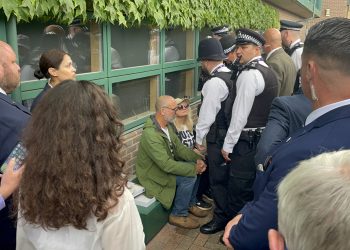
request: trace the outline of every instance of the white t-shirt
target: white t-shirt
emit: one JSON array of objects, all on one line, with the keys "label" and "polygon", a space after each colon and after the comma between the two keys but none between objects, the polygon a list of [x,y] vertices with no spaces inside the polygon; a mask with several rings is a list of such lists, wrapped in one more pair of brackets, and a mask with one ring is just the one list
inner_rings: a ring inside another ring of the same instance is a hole
[{"label": "white t-shirt", "polygon": [[112,208],[105,220],[97,222],[97,218],[93,216],[88,219],[87,226],[88,230],[79,230],[71,226],[63,227],[57,230],[44,230],[41,226],[26,223],[23,217],[19,216],[17,224],[17,249],[20,250],[93,250],[144,250],[145,248],[143,228],[139,214],[132,195],[126,187],[123,194],[119,199],[117,206]]}]

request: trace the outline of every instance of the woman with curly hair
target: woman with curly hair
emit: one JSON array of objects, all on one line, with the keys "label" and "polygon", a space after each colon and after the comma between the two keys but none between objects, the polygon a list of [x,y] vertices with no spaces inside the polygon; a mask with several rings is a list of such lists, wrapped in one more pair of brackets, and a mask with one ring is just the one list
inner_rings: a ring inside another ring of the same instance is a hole
[{"label": "woman with curly hair", "polygon": [[35,109],[30,123],[26,130],[23,142],[28,154],[25,160],[25,168],[19,190],[19,216],[17,226],[17,249],[48,249],[52,250],[73,249],[91,250],[100,249],[145,249],[143,227],[132,195],[125,186],[127,180],[123,170],[124,163],[120,159],[119,153],[121,146],[120,136],[123,127],[121,122],[117,119],[117,112],[110,99],[99,87],[88,81],[79,81],[67,80],[47,92]]}]

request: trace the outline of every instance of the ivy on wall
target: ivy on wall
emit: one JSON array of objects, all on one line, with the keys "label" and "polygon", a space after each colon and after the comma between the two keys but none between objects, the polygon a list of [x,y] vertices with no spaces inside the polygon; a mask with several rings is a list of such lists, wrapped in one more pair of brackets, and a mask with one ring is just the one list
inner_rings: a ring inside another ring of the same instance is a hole
[{"label": "ivy on wall", "polygon": [[264,29],[270,27],[278,27],[278,14],[276,10],[258,0],[0,0],[0,8],[8,19],[11,15],[15,15],[18,21],[24,21],[28,22],[34,19],[51,20],[66,24],[71,23],[74,18],[79,17],[86,21],[88,13],[92,13],[93,18],[99,22],[109,22],[118,24],[127,27],[140,25],[142,23],[154,25],[161,28],[174,27],[182,27],[186,29],[202,28],[206,26],[210,27],[223,24],[229,24],[232,28],[245,27],[256,29]]}]

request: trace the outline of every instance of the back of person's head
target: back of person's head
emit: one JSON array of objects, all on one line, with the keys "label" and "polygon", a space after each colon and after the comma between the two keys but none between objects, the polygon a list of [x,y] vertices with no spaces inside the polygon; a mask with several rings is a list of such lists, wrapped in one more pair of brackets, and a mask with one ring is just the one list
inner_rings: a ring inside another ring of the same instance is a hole
[{"label": "back of person's head", "polygon": [[26,168],[20,185],[19,200],[21,214],[27,222],[38,225],[44,228],[59,228],[70,225],[78,229],[85,229],[87,219],[91,216],[96,216],[99,221],[105,219],[110,209],[118,203],[118,197],[124,192],[125,178],[123,171],[123,163],[120,158],[119,152],[121,147],[120,135],[122,131],[122,124],[117,118],[116,110],[107,94],[99,87],[88,81],[80,81],[66,80],[56,87],[49,90],[34,110],[32,118],[25,132],[24,139],[24,145],[28,152],[25,162]]},{"label": "back of person's head", "polygon": [[34,76],[39,79],[46,78],[50,78],[51,76],[48,69],[53,68],[58,69],[61,64],[63,60],[65,55],[69,55],[67,53],[61,50],[55,49],[50,49],[52,50],[45,51],[41,56],[39,62],[39,69],[38,69],[34,72]]},{"label": "back of person's head", "polygon": [[350,234],[350,150],[325,153],[308,160],[301,162],[298,167],[291,172],[281,183],[278,188],[278,230],[284,236],[287,248],[290,250],[327,250],[331,249],[344,250],[350,249],[350,242],[348,238]]},{"label": "back of person's head", "polygon": [[336,17],[324,20],[312,26],[307,35],[305,40],[303,53],[303,57],[316,57],[318,63],[323,70],[337,70],[348,76],[350,76],[350,28],[350,19],[344,18]]}]

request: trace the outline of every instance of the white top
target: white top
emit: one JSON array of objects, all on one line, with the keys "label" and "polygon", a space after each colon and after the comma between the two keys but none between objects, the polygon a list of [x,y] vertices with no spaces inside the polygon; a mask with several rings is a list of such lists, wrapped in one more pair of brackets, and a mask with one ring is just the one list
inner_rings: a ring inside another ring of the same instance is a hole
[{"label": "white top", "polygon": [[0,87],[0,93],[3,93],[1,94],[7,95],[5,91]]},{"label": "white top", "polygon": [[[296,67],[297,71],[300,70],[302,62],[301,64],[301,57],[303,50],[302,46],[301,48],[296,49],[291,56],[291,58]],[[298,38],[297,40],[293,42],[290,46],[290,49],[294,47],[294,45],[301,42],[300,38],[299,40]]]},{"label": "white top", "polygon": [[165,128],[161,128],[164,133],[166,134],[169,141],[170,143],[171,141],[171,140],[168,128],[166,126]]},{"label": "white top", "polygon": [[266,59],[267,61],[271,55],[276,51],[281,48],[283,47],[279,47],[277,48],[276,48],[272,50],[267,54]]},{"label": "white top", "polygon": [[105,220],[97,222],[97,218],[93,216],[88,219],[87,226],[88,230],[78,230],[72,226],[68,226],[55,230],[50,230],[46,231],[40,226],[29,224],[25,224],[25,220],[20,215],[17,224],[17,249],[20,250],[96,250],[144,250],[145,248],[143,228],[139,214],[132,195],[126,187],[123,194],[119,199],[117,206],[112,209]]},{"label": "white top", "polygon": [[[227,98],[229,91],[225,82],[221,79],[217,77],[214,77],[205,82],[202,90],[203,100],[199,115],[198,120],[196,127],[196,141],[199,145],[203,145],[203,141],[209,131],[210,127],[214,122],[217,115],[221,108],[221,102]],[[230,72],[230,70],[222,64],[220,64],[213,69],[211,73],[215,71],[219,67],[218,72]]]},{"label": "white top", "polygon": [[327,105],[317,109],[311,112],[308,116],[305,122],[305,126],[309,124],[318,118],[327,113],[339,107],[345,106],[350,104],[350,99],[347,99],[345,100]]},{"label": "white top", "polygon": [[[231,118],[230,125],[227,132],[224,143],[223,148],[224,152],[232,153],[233,149],[237,142],[240,136],[241,132],[245,126],[253,105],[255,97],[256,96],[262,93],[265,87],[265,84],[263,76],[259,70],[255,69],[248,70],[243,70],[237,79],[236,86],[237,94],[233,105]],[[268,67],[264,61],[259,61],[260,64]],[[252,61],[262,57],[258,56],[250,60]]]}]

